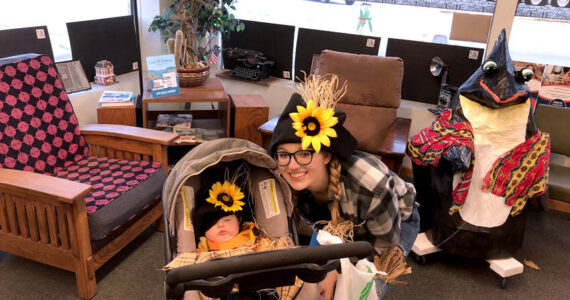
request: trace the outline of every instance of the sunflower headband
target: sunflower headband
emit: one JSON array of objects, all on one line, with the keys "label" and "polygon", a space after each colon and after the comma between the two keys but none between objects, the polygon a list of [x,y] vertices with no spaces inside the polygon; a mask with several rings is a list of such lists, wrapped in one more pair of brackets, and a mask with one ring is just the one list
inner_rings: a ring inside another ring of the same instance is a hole
[{"label": "sunflower headband", "polygon": [[306,103],[306,107],[299,105],[297,107],[297,112],[290,113],[289,115],[293,122],[292,126],[295,131],[295,135],[301,138],[302,142],[302,150],[306,149],[311,145],[318,154],[322,145],[329,147],[331,143],[330,138],[337,138],[337,133],[332,127],[338,123],[338,118],[334,116],[334,108],[337,102],[346,94],[347,88],[347,84],[345,81],[339,89],[339,78],[335,75],[330,75],[331,79],[327,80],[319,75],[310,75],[305,77],[305,83],[297,85],[298,91],[301,96]]},{"label": "sunflower headband", "polygon": [[244,195],[239,187],[236,185],[225,180],[223,183],[219,182],[214,183],[209,191],[209,196],[206,200],[207,202],[212,204],[216,207],[220,207],[224,212],[236,212],[242,210],[244,202],[239,200],[244,199]]}]

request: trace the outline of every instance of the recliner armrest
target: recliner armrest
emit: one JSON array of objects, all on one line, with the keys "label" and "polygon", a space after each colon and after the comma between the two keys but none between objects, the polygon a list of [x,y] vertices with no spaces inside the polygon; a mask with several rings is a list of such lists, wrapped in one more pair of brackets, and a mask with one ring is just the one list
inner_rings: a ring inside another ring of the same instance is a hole
[{"label": "recliner armrest", "polygon": [[378,151],[379,155],[383,156],[387,156],[403,158],[405,154],[406,150],[407,141],[409,136],[409,132],[411,124],[411,119],[397,117],[387,130],[387,134],[380,147]]},{"label": "recliner armrest", "polygon": [[411,124],[411,119],[405,118],[399,118],[397,117],[387,130],[387,133],[378,151],[378,155],[380,155],[381,159],[387,166],[391,170],[398,175],[400,175],[401,166],[406,152],[407,142],[409,136],[409,132]]}]

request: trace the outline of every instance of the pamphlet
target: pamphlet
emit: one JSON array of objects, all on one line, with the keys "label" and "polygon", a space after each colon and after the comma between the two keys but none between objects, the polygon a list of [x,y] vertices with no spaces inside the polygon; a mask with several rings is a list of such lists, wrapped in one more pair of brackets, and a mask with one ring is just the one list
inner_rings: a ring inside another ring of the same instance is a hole
[{"label": "pamphlet", "polygon": [[538,94],[538,104],[547,104],[562,107],[570,107],[570,67],[555,65],[546,65],[543,79]]},{"label": "pamphlet", "polygon": [[149,79],[150,79],[150,86],[153,98],[171,95],[179,94],[180,92],[177,76],[175,63],[173,54],[167,54],[169,55],[149,56],[146,58],[147,62]]},{"label": "pamphlet", "polygon": [[164,127],[187,128],[191,128],[192,118],[193,120],[193,114],[159,114],[156,123],[156,127]]},{"label": "pamphlet", "polygon": [[134,97],[133,92],[127,91],[113,91],[105,90],[101,96],[99,102],[102,107],[113,106],[134,106]]}]

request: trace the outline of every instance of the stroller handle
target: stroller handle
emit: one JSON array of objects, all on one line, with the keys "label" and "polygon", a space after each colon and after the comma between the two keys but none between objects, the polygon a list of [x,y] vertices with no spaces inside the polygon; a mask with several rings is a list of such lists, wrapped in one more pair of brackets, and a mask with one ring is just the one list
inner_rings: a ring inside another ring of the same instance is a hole
[{"label": "stroller handle", "polygon": [[348,257],[357,257],[360,259],[368,257],[373,253],[373,247],[369,242],[363,241],[354,242],[330,245],[294,248],[278,250],[250,253],[243,255],[220,259],[217,259],[197,264],[183,266],[169,271],[166,276],[166,282],[169,288],[173,288],[178,284],[195,280],[205,279],[222,276],[224,277],[234,274],[250,272],[262,272],[265,270],[288,266],[313,264],[326,265],[328,261]]}]

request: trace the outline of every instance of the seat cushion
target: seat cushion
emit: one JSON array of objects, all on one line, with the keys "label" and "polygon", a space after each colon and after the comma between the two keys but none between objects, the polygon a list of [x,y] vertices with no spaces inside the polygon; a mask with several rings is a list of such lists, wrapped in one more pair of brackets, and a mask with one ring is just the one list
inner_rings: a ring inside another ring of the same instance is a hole
[{"label": "seat cushion", "polygon": [[85,197],[91,240],[97,240],[102,239],[152,203],[161,193],[163,184],[166,178],[166,173],[160,163],[153,163],[145,161],[133,161],[91,156],[71,164],[56,174],[57,177],[92,185],[93,190]]},{"label": "seat cushion", "polygon": [[549,181],[548,185],[549,187],[549,197],[552,199],[559,200],[570,204],[570,168],[564,166],[551,163],[549,173]]},{"label": "seat cushion", "polygon": [[347,80],[348,86],[346,95],[341,99],[340,103],[345,103],[361,105],[398,108],[401,101],[401,90],[404,68],[403,62],[400,58],[394,57],[382,57],[371,55],[364,55],[339,52],[328,50],[324,50],[321,54],[319,60],[319,64],[316,75],[337,74],[341,83]]},{"label": "seat cushion", "polygon": [[358,142],[357,149],[360,150],[373,153],[378,153],[379,149],[387,134],[387,130],[396,117],[398,111],[394,108],[358,105],[339,103],[336,106],[346,112],[347,118],[344,124],[345,128],[355,137]]}]

